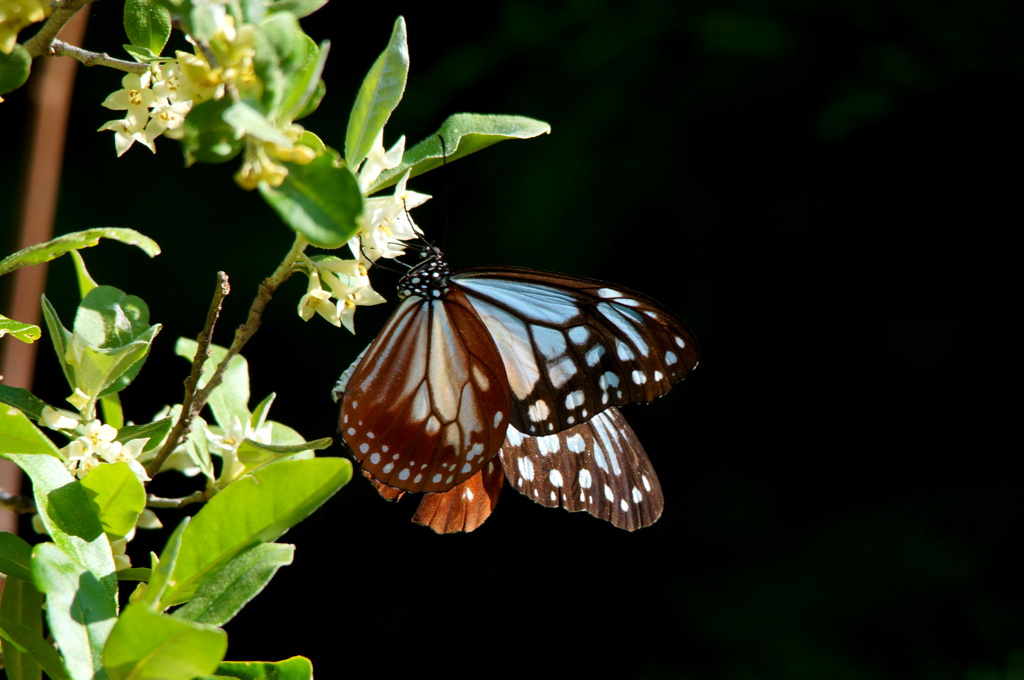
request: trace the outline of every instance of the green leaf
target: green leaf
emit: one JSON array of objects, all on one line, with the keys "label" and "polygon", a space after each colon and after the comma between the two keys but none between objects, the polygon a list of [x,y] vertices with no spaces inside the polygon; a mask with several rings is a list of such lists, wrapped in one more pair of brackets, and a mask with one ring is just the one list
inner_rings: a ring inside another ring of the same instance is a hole
[{"label": "green leaf", "polygon": [[[262,99],[263,108],[272,118],[280,123],[287,123],[291,121],[286,114],[291,113],[293,109],[301,110],[302,106],[296,107],[296,100],[301,97],[308,84],[308,70],[318,62],[318,49],[316,43],[300,28],[297,17],[287,13],[275,13],[268,16],[256,29],[256,52],[254,58],[254,68],[264,88]],[[289,139],[287,146],[292,146]]]},{"label": "green leaf", "polygon": [[286,148],[292,148],[293,141],[279,129],[262,113],[246,102],[241,101],[233,104],[223,111],[223,119],[240,133],[248,135],[260,140],[273,143]]},{"label": "green leaf", "polygon": [[38,340],[41,336],[41,330],[38,326],[17,321],[10,319],[6,316],[0,315],[0,338],[7,334],[11,334],[15,338],[26,343],[30,343]]},{"label": "green leaf", "polygon": [[166,44],[171,32],[171,16],[167,8],[151,0],[126,0],[124,8],[123,19],[125,30],[132,45],[149,50],[158,56]]},{"label": "green leaf", "polygon": [[76,381],[71,386],[92,398],[114,394],[124,389],[137,375],[148,355],[150,346],[161,326],[148,324],[148,307],[140,298],[128,295],[116,288],[108,286],[100,286],[91,290],[80,303],[74,324],[74,332],[69,340],[64,360],[73,368]]},{"label": "green leaf", "polygon": [[[292,444],[269,444],[257,442],[247,438],[243,442],[239,447],[237,453],[238,458],[247,468],[251,469],[277,459],[292,457],[296,454],[325,449],[331,446],[334,439],[327,437],[308,442],[302,441]],[[293,433],[301,440],[301,436],[292,429],[277,423],[272,423],[280,429],[285,429]],[[302,458],[309,458],[313,456],[309,455]]]},{"label": "green leaf", "polygon": [[388,45],[372,66],[361,86],[350,114],[346,133],[345,158],[350,168],[356,169],[369,154],[377,137],[402,98],[406,84],[409,66],[409,56],[404,18],[400,16],[396,21]]},{"label": "green leaf", "polygon": [[332,249],[345,245],[349,239],[357,233],[362,209],[362,198],[358,184],[348,167],[336,167],[329,153],[320,156],[307,165],[284,163],[290,172],[280,187],[271,187],[265,183],[260,183],[260,191],[266,201],[289,227],[302,236],[313,245],[321,248]]},{"label": "green leaf", "polygon": [[29,418],[34,421],[38,421],[42,416],[42,411],[48,404],[44,401],[40,399],[24,388],[17,388],[0,384],[0,403],[7,404],[20,410]]},{"label": "green leaf", "polygon": [[110,544],[103,531],[101,523],[80,483],[72,477],[60,460],[56,456],[27,453],[2,453],[3,457],[10,459],[22,469],[31,479],[34,497],[40,518],[54,542],[92,574],[92,578],[102,585],[113,602],[116,595],[116,579]]},{"label": "green leaf", "polygon": [[[247,362],[243,356],[236,354],[231,360],[224,374],[221,384],[216,387],[211,394],[207,404],[213,413],[216,420],[221,426],[229,427],[235,418],[241,423],[246,422],[250,416],[248,405],[250,395],[249,388],[249,378]],[[211,344],[209,348],[210,354],[204,363],[203,374],[199,382],[200,390],[206,386],[218,366],[227,354],[226,348]],[[198,350],[198,342],[186,338],[179,338],[175,346],[175,354],[192,362]]]},{"label": "green leaf", "polygon": [[168,540],[159,559],[153,554],[153,565],[148,585],[142,597],[142,601],[156,611],[161,611],[167,607],[160,605],[171,583],[170,579],[178,559],[185,530],[192,518],[186,516],[174,530]]},{"label": "green leaf", "polygon": [[[60,454],[57,448],[47,436],[19,409],[11,406],[0,406],[0,455],[11,454],[44,454],[53,457],[57,464],[62,466],[59,460]],[[6,388],[0,395],[6,395],[20,388]]]},{"label": "green leaf", "polygon": [[285,12],[293,14],[298,18],[302,18],[311,14],[319,9],[326,4],[327,0],[277,0],[268,6],[268,12]]},{"label": "green leaf", "polygon": [[214,627],[153,612],[142,603],[134,603],[127,606],[111,632],[102,658],[111,680],[191,680],[196,677],[212,673],[223,659],[228,644],[225,632]]},{"label": "green leaf", "polygon": [[130,568],[119,570],[117,573],[117,578],[119,582],[126,581],[137,581],[148,582],[152,575],[152,570],[149,568],[140,567],[136,568]]},{"label": "green leaf", "polygon": [[100,520],[104,531],[111,540],[125,537],[134,527],[146,503],[146,493],[143,486],[127,463],[99,464],[80,481]]},{"label": "green leaf", "polygon": [[130,344],[150,328],[148,305],[139,297],[128,295],[119,289],[109,286],[100,286],[89,291],[80,304],[73,326],[73,332],[82,337],[91,347],[99,349],[119,348]]},{"label": "green leaf", "polygon": [[103,676],[101,654],[104,646],[117,618],[116,599],[92,572],[59,547],[51,543],[42,543],[33,548],[32,571],[36,587],[46,595],[49,628],[60,648],[72,680],[92,680]]},{"label": "green leaf", "polygon": [[0,532],[0,573],[10,577],[31,581],[30,563],[32,547],[27,542],[12,533]]},{"label": "green leaf", "polygon": [[172,580],[174,585],[161,600],[168,605],[188,601],[207,577],[241,552],[256,544],[275,540],[288,529],[311,513],[351,479],[352,468],[348,460],[339,458],[318,458],[308,460],[284,461],[270,465],[231,484],[211,499],[196,515],[185,531]]},{"label": "green leaf", "polygon": [[[31,70],[31,58],[26,50],[20,44],[15,44],[11,53],[7,55],[0,51],[0,95],[19,89],[27,80]],[[4,273],[2,266],[0,266],[0,274]]]},{"label": "green leaf", "polygon": [[[413,177],[440,166],[445,162],[451,162],[501,141],[512,139],[526,139],[550,132],[550,125],[541,121],[521,116],[465,114],[451,115],[436,133],[406,151],[402,161],[397,167],[384,171],[371,186],[367,193],[371,194],[396,183],[409,168]],[[437,135],[444,137],[444,149]]]},{"label": "green leaf", "polygon": [[224,112],[233,105],[230,97],[218,100],[210,100],[194,105],[184,121],[182,142],[187,166],[197,162],[214,164],[227,161],[238,155],[245,143],[244,136],[224,119]]},{"label": "green leaf", "polygon": [[305,657],[297,656],[278,662],[225,662],[217,668],[216,675],[226,677],[237,678],[241,680],[313,680],[313,668],[311,662]]},{"label": "green leaf", "polygon": [[264,588],[280,567],[291,564],[294,552],[294,545],[274,543],[257,544],[233,558],[203,581],[193,598],[175,611],[173,615],[200,623],[222,626],[229,621]]},{"label": "green leaf", "polygon": [[137,47],[130,44],[123,44],[122,47],[128,54],[141,63],[149,63],[160,58],[155,54],[150,49]]},{"label": "green leaf", "polygon": [[93,278],[92,278],[87,269],[83,258],[80,252],[72,250],[71,254],[75,267],[80,296],[83,299],[93,290],[99,286]]},{"label": "green leaf", "polygon": [[44,639],[42,622],[43,596],[31,581],[9,576],[5,583],[0,604],[0,638],[4,638],[3,657],[7,680],[40,680],[40,667],[53,680],[67,680],[68,676],[63,661],[51,642]]},{"label": "green leaf", "polygon": [[143,454],[156,449],[162,445],[173,424],[173,418],[166,417],[156,421],[139,425],[131,425],[120,428],[115,440],[123,444],[134,439],[147,439],[147,443],[142,447]]},{"label": "green leaf", "polygon": [[[127,345],[105,349],[95,349],[86,345],[77,335],[73,335],[66,362],[74,369],[76,380],[71,387],[82,392],[92,400],[115,393],[125,388],[138,373],[149,352],[150,347],[161,326],[154,325]],[[90,408],[79,406],[80,410],[88,412]]]},{"label": "green leaf", "polygon": [[58,316],[56,311],[44,294],[41,299],[43,314],[56,355],[69,385],[74,386],[78,383],[74,367],[67,360],[68,349],[72,335],[63,325]]},{"label": "green leaf", "polygon": [[43,243],[34,245],[16,252],[0,260],[0,276],[18,268],[50,261],[70,251],[95,246],[103,237],[138,247],[152,258],[160,253],[160,248],[156,242],[134,230],[123,228],[96,228],[64,235]]}]

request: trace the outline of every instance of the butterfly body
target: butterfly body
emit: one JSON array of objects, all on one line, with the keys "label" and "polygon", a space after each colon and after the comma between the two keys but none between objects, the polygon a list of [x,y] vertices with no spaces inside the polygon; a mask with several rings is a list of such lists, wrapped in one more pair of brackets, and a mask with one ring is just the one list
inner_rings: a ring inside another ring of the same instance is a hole
[{"label": "butterfly body", "polygon": [[445,492],[478,474],[498,453],[511,426],[531,438],[552,435],[580,425],[614,406],[656,399],[697,365],[696,340],[676,317],[648,297],[595,280],[511,267],[474,268],[452,273],[437,249],[432,254],[409,271],[398,284],[401,303],[356,365],[345,387],[340,426],[345,443],[368,474],[385,485],[412,492]]}]

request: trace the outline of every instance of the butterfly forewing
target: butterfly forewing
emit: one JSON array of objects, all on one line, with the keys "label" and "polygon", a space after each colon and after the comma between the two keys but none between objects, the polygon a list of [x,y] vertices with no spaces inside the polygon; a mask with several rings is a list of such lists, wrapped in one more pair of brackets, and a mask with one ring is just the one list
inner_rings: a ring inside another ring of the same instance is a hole
[{"label": "butterfly forewing", "polygon": [[661,487],[645,451],[625,419],[616,408],[609,408],[585,423],[556,434],[539,437],[527,436],[510,427],[500,453],[501,462],[510,484],[529,498],[548,507],[561,506],[570,511],[584,511],[596,517],[607,520],[617,527],[631,531],[653,524],[661,515],[664,503]]},{"label": "butterfly forewing", "polygon": [[413,492],[445,491],[474,475],[497,451],[503,441],[510,414],[510,400],[507,379],[498,350],[477,313],[458,289],[450,288],[445,296],[427,300],[416,296],[406,297],[362,358],[345,387],[340,426],[344,440],[355,457],[375,479],[390,486]]},{"label": "butterfly forewing", "polygon": [[465,269],[452,277],[452,282],[462,289],[485,323],[501,354],[512,392],[513,412],[511,424],[525,434],[548,435],[578,425],[610,407],[636,402],[648,402],[664,394],[698,364],[697,342],[677,317],[649,298],[623,288],[588,279],[508,267]]}]

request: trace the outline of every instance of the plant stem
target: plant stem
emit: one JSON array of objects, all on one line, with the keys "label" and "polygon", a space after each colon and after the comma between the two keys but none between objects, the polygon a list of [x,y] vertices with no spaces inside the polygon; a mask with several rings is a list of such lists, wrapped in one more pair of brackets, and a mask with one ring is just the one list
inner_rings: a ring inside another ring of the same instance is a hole
[{"label": "plant stem", "polygon": [[196,390],[203,365],[209,353],[208,349],[220,303],[216,295],[209,312],[206,326],[198,338],[199,346],[193,365],[192,373],[186,383],[186,391],[181,415],[160,451],[147,467],[147,471],[152,478],[166,459],[188,434],[192,422],[206,404],[214,389],[220,385],[229,364],[259,329],[263,312],[278,287],[291,275],[293,265],[309,243],[297,235],[291,249],[274,272],[262,282],[250,308],[246,321],[238,327],[232,344],[210,378],[202,389]]},{"label": "plant stem", "polygon": [[33,59],[37,57],[52,54],[54,41],[66,23],[83,7],[91,0],[59,0],[55,4],[55,9],[39,31],[30,39],[23,44],[24,48]]},{"label": "plant stem", "polygon": [[140,74],[149,70],[149,65],[110,57],[108,53],[99,53],[90,51],[71,45],[60,40],[53,40],[50,54],[57,56],[65,56],[73,58],[88,67],[99,65],[105,66],[126,72]]}]

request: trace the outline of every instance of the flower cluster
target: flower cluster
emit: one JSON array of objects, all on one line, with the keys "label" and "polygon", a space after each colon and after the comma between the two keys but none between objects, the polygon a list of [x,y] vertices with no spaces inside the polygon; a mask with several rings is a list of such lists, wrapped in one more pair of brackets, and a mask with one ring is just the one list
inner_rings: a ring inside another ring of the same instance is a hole
[{"label": "flower cluster", "polygon": [[52,12],[52,3],[41,0],[0,0],[0,53],[11,54],[17,42],[18,33],[22,28],[45,19]]},{"label": "flower cluster", "polygon": [[122,88],[108,96],[103,103],[105,108],[127,111],[123,119],[108,121],[99,130],[113,130],[115,134],[115,146],[118,156],[122,155],[137,141],[155,153],[154,139],[164,134],[171,138],[180,138],[185,117],[200,94],[193,88],[183,88],[184,80],[180,66],[175,62],[167,62],[141,74],[129,73],[122,80]]},{"label": "flower cluster", "polygon": [[[298,308],[301,318],[308,320],[317,313],[335,326],[343,326],[354,333],[354,315],[356,306],[380,304],[386,300],[372,289],[367,272],[372,263],[381,258],[397,258],[405,253],[405,242],[418,237],[419,231],[409,214],[409,210],[423,204],[431,196],[406,189],[408,171],[399,181],[392,196],[365,198],[360,232],[347,243],[355,259],[342,259],[334,257],[315,259],[302,257],[309,280],[307,292],[301,299]],[[400,138],[390,150],[384,151],[382,131],[377,137],[370,153],[359,169],[356,178],[364,195],[383,171],[397,167],[403,158],[405,147],[405,137]]]},{"label": "flower cluster", "polygon": [[138,460],[147,439],[134,439],[124,443],[116,441],[118,430],[97,420],[82,421],[78,415],[67,411],[45,407],[40,423],[51,429],[61,431],[73,437],[70,443],[61,449],[69,471],[78,478],[82,478],[102,462],[113,463],[122,462],[127,463],[132,471],[142,483],[150,479],[145,469]]}]

